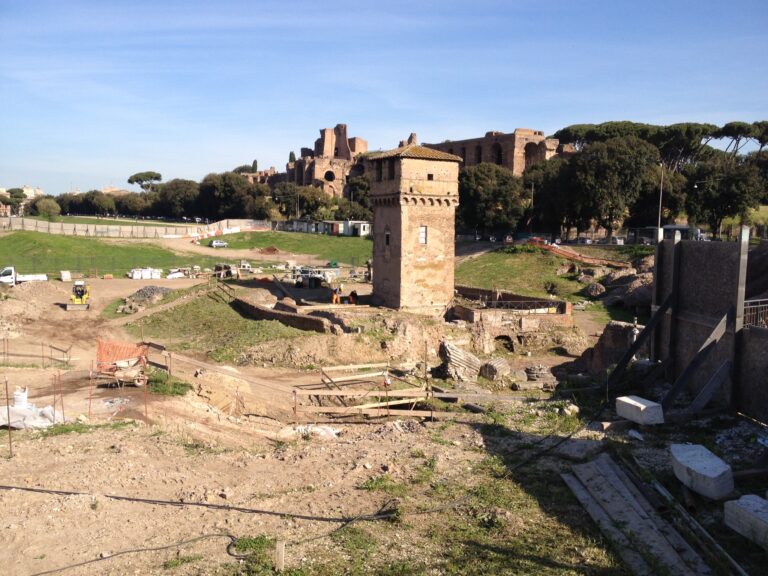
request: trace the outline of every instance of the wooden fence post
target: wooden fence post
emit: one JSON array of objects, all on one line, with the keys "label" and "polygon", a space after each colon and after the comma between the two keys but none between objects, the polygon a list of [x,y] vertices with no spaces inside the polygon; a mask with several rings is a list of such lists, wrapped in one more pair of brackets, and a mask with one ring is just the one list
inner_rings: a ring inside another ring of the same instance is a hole
[{"label": "wooden fence post", "polygon": [[9,378],[5,377],[5,391],[7,407],[8,431],[9,449],[10,453],[10,457],[13,457],[12,436],[11,428],[10,409],[10,403],[8,387],[8,379]]}]

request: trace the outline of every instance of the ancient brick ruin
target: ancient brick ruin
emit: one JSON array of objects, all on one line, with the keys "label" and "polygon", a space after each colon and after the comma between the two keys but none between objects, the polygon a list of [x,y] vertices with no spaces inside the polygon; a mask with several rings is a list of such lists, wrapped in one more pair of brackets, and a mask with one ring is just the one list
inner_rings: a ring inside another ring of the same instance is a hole
[{"label": "ancient brick ruin", "polygon": [[286,165],[287,181],[300,185],[313,185],[319,187],[328,195],[334,197],[341,197],[351,169],[358,157],[368,151],[368,142],[360,137],[347,138],[347,124],[338,124],[333,128],[325,128],[320,130],[321,136],[315,142],[313,148],[302,148],[300,158]]},{"label": "ancient brick ruin", "polygon": [[461,157],[463,166],[472,166],[482,163],[493,163],[509,169],[517,176],[522,176],[525,169],[539,162],[549,159],[558,154],[566,154],[573,150],[569,145],[561,146],[557,139],[546,138],[542,131],[522,128],[517,128],[512,134],[495,131],[487,132],[483,137],[454,141],[449,140],[438,144],[424,144],[424,146]]}]

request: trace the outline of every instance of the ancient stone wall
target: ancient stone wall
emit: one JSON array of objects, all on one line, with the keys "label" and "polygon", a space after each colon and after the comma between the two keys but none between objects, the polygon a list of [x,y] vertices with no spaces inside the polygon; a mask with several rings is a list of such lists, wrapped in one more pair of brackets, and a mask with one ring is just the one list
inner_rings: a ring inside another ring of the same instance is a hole
[{"label": "ancient stone wall", "polygon": [[288,312],[273,309],[240,299],[234,299],[233,306],[243,315],[256,320],[276,320],[286,325],[302,330],[323,333],[331,333],[331,324],[327,319]]},{"label": "ancient stone wall", "polygon": [[374,244],[373,267],[374,303],[417,312],[440,313],[449,305],[453,298],[455,233],[455,210],[458,203],[458,159],[417,146],[413,134],[408,145],[389,152],[373,156],[365,165],[373,181],[371,195],[375,215],[373,228]]}]

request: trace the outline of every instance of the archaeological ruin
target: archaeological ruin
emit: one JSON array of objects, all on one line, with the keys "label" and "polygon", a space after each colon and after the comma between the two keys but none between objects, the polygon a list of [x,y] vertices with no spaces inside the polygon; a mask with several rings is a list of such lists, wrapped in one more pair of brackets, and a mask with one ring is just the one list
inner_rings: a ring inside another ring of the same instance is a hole
[{"label": "archaeological ruin", "polygon": [[368,151],[368,144],[366,140],[358,137],[347,138],[347,124],[338,124],[333,128],[325,128],[320,130],[320,137],[315,142],[313,148],[301,147],[301,156],[294,162],[290,162],[286,165],[287,181],[301,186],[306,185],[313,185],[320,188],[331,197],[341,197],[351,169],[358,157]]},{"label": "archaeological ruin", "polygon": [[448,140],[441,143],[431,144],[424,144],[425,147],[460,156],[463,166],[472,166],[482,163],[493,163],[509,169],[517,176],[521,176],[526,168],[539,162],[549,159],[558,154],[566,154],[572,151],[572,147],[568,145],[560,145],[558,140],[553,138],[546,138],[544,132],[525,128],[517,128],[512,134],[495,131],[488,132],[482,137],[454,141]]}]

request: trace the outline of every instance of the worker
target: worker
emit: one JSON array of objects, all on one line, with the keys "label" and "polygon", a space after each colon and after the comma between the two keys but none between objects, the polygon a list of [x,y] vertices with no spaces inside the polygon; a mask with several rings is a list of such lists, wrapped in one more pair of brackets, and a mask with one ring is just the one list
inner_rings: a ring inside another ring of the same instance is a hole
[{"label": "worker", "polygon": [[354,289],[350,294],[349,299],[349,303],[354,305],[357,304],[358,299],[358,295],[356,291]]},{"label": "worker", "polygon": [[333,291],[332,302],[334,304],[339,304],[341,301],[341,293],[342,291],[341,286],[337,286]]}]

